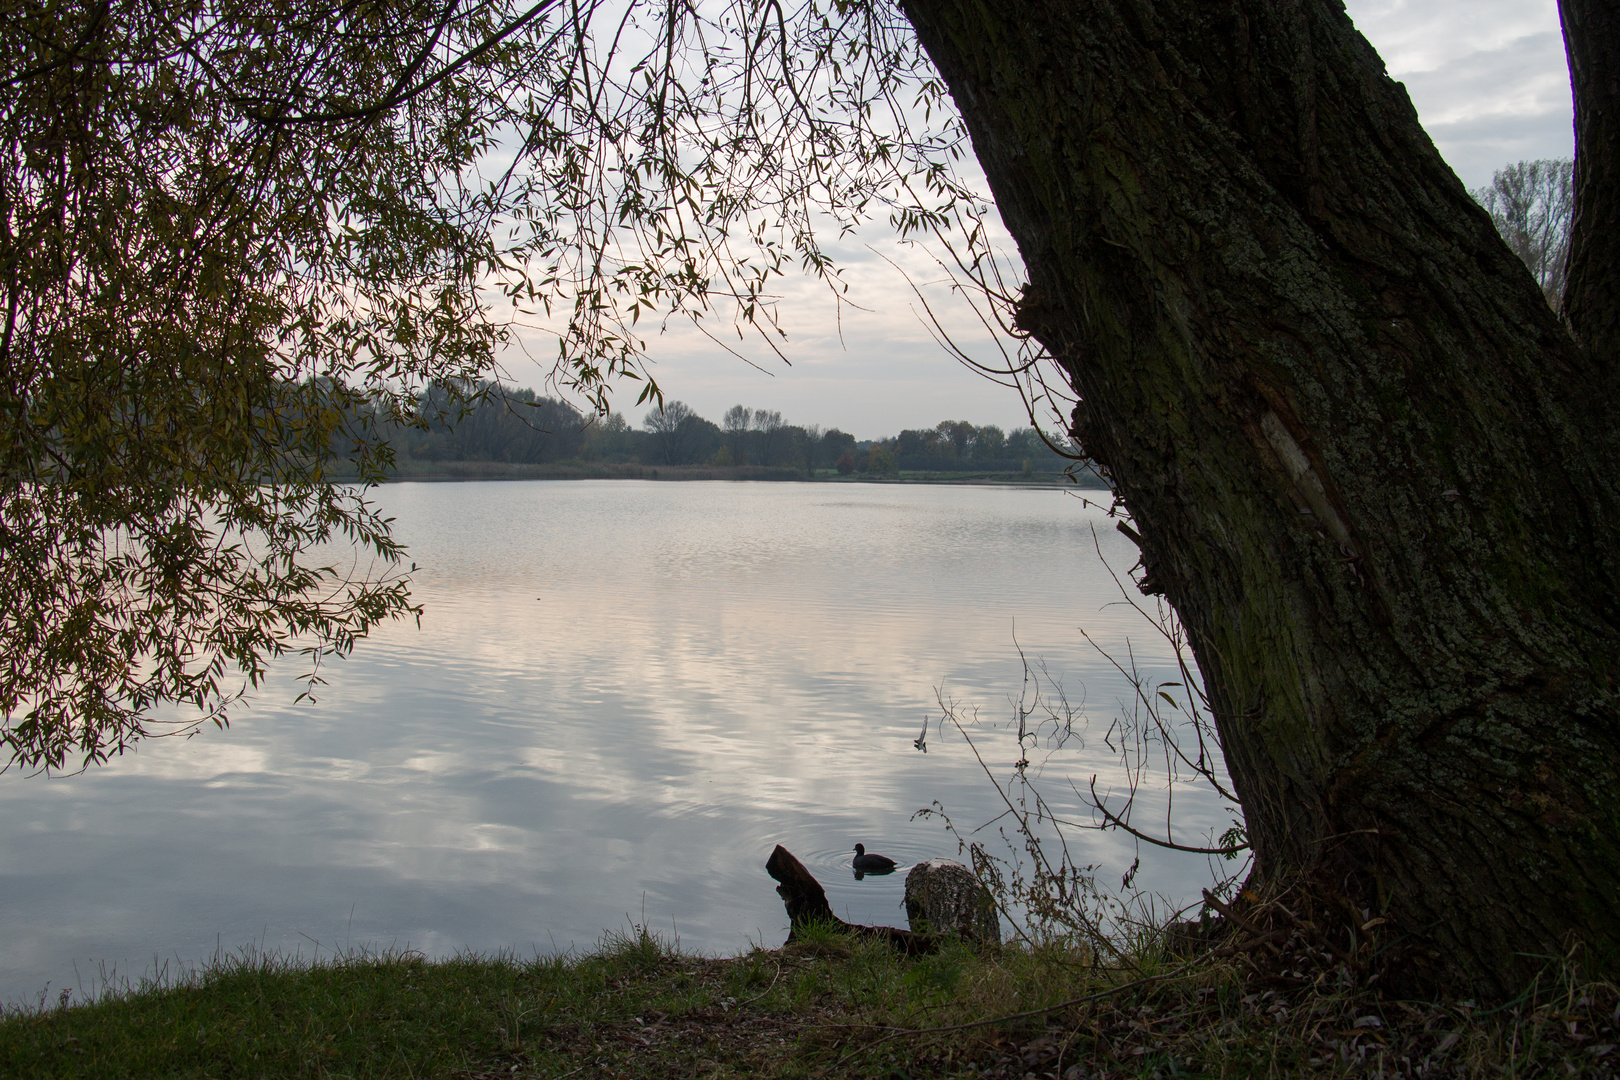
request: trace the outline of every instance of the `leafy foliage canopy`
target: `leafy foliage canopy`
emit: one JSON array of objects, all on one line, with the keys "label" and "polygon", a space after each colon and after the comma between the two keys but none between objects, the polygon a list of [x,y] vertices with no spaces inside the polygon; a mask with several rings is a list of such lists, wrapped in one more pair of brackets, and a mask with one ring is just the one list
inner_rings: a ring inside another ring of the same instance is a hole
[{"label": "leafy foliage canopy", "polygon": [[380,621],[413,612],[396,542],[360,488],[329,483],[335,464],[374,482],[389,464],[379,423],[426,422],[417,402],[461,407],[455,388],[486,386],[498,352],[526,328],[556,339],[556,380],[605,411],[608,388],[624,377],[642,382],[641,401],[663,402],[645,364],[641,328],[687,317],[712,334],[714,317],[777,339],[771,281],[797,264],[837,285],[837,270],[820,244],[884,208],[902,231],[944,220],[965,193],[950,176],[962,134],[907,27],[888,6],[814,0],[796,9],[744,0],[711,9],[646,3],[372,0],[327,7],[291,0],[0,1],[0,290],[7,311],[0,360],[0,737],[16,762],[49,768],[102,760],[155,730],[157,708],[177,701],[220,723],[233,697],[288,648],[341,655]]}]

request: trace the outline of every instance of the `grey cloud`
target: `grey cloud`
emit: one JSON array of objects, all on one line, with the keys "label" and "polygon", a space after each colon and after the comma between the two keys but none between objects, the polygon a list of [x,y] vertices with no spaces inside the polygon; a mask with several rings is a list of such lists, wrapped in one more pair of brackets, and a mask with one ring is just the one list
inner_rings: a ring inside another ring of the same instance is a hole
[{"label": "grey cloud", "polygon": [[1350,9],[1358,27],[1386,60],[1391,77],[1403,81],[1422,122],[1444,156],[1468,187],[1484,186],[1496,170],[1518,160],[1570,156],[1573,152],[1572,115],[1566,57],[1554,3],[1525,4],[1522,0],[1489,0],[1463,5],[1426,0],[1351,0]]}]

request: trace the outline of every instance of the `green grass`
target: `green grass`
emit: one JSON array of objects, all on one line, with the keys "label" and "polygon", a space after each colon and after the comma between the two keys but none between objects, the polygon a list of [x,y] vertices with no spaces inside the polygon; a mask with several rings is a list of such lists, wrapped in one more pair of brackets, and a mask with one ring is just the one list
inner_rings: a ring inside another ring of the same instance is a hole
[{"label": "green grass", "polygon": [[789,947],[718,960],[684,954],[634,927],[586,955],[528,959],[469,956],[430,962],[413,953],[354,955],[314,965],[253,953],[214,962],[186,979],[71,1007],[9,1011],[0,1022],[0,1077],[646,1077],[1036,1077],[1465,1076],[1613,1075],[1619,999],[1610,985],[1583,983],[1560,971],[1521,1000],[1491,1012],[1467,1002],[1408,1002],[1382,996],[1375,986],[1349,986],[1332,965],[1282,978],[1245,965],[1244,954],[1192,962],[1146,949],[1131,969],[1097,970],[1068,948],[1010,949],[987,955],[953,944],[937,955],[908,959],[882,945],[815,933]]}]

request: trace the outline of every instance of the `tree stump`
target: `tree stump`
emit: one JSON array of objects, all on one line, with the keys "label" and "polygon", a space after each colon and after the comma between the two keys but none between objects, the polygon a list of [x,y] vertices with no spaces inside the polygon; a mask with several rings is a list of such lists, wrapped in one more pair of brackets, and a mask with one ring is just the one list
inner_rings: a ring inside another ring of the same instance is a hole
[{"label": "tree stump", "polygon": [[777,845],[766,865],[767,872],[779,883],[776,890],[783,900],[790,922],[790,939],[803,926],[815,923],[837,922],[821,885],[797,859],[781,845]]},{"label": "tree stump", "polygon": [[867,926],[846,923],[834,915],[823,888],[802,863],[781,845],[777,845],[765,866],[769,875],[778,882],[777,891],[782,898],[790,921],[789,943],[793,942],[805,928],[812,926],[829,926],[838,932],[860,937],[882,940],[908,955],[920,955],[939,951],[939,939],[936,935],[889,927]]},{"label": "tree stump", "polygon": [[906,876],[905,907],[913,933],[954,934],[966,940],[988,945],[1000,946],[1001,938],[997,909],[989,891],[966,866],[953,860],[933,859],[916,864]]}]

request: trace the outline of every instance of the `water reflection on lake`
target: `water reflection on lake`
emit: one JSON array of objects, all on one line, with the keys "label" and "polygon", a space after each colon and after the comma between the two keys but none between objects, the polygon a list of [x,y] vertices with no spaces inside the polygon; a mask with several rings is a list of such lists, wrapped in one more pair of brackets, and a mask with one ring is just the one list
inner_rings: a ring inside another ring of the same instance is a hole
[{"label": "water reflection on lake", "polygon": [[[787,845],[827,884],[836,912],[852,921],[900,923],[904,873],[855,880],[849,861],[856,841],[905,863],[957,851],[938,823],[910,818],[938,799],[963,823],[994,817],[997,797],[960,737],[931,728],[926,755],[912,746],[939,690],[1004,722],[1023,673],[1013,638],[1058,676],[1101,734],[1124,691],[1076,629],[1114,646],[1130,635],[1139,661],[1164,653],[1099,564],[1094,542],[1121,572],[1136,556],[1102,511],[1063,491],[950,487],[602,482],[402,484],[376,492],[416,562],[422,625],[392,624],[328,671],[317,703],[296,704],[295,664],[270,680],[227,730],[157,741],[86,775],[56,779],[0,775],[1,999],[35,998],[45,985],[91,987],[105,967],[129,976],[249,944],[307,955],[343,946],[539,951],[592,946],[606,929],[644,920],[693,949],[723,953],[782,941],[787,919],[762,866],[774,843]],[[1088,832],[1080,840],[1106,883],[1135,857],[1129,841]],[[1099,737],[1054,763],[1081,780],[1115,765]],[[1180,856],[1148,883],[1187,894],[1204,881],[1204,861]],[[1228,824],[1218,804],[1178,798],[1178,829]],[[988,728],[977,741],[998,769],[1014,760],[1013,739]]]}]

